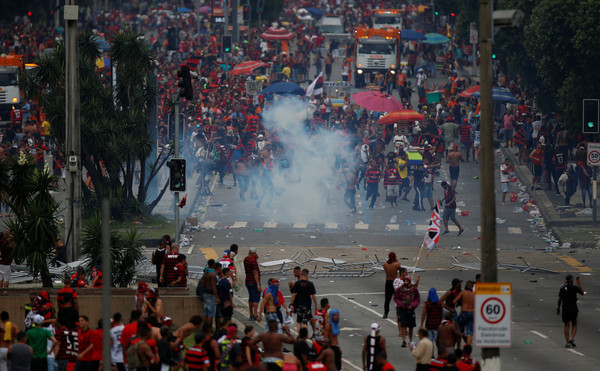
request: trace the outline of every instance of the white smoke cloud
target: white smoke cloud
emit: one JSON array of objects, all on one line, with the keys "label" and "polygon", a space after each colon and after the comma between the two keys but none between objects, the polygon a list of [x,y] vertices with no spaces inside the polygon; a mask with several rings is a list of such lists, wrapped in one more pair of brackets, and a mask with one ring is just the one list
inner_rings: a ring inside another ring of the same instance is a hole
[{"label": "white smoke cloud", "polygon": [[[266,216],[274,221],[283,222],[304,222],[308,223],[331,222],[342,217],[347,210],[343,202],[345,183],[341,170],[335,168],[336,158],[350,163],[354,160],[348,145],[350,137],[346,137],[338,130],[332,131],[326,128],[320,128],[309,134],[304,123],[307,117],[312,117],[312,109],[304,102],[296,98],[283,98],[266,107],[263,113],[263,125],[272,134],[275,128],[280,142],[284,144],[286,150],[282,156],[289,161],[290,167],[275,166],[274,175],[275,194],[270,208],[262,204]],[[259,185],[259,194],[263,191]],[[333,203],[339,207],[333,208]]]}]

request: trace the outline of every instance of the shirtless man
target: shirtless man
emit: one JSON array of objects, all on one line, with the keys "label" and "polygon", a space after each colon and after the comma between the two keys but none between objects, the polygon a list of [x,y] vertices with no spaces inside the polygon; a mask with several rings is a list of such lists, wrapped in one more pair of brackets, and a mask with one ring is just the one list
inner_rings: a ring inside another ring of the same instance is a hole
[{"label": "shirtless man", "polygon": [[342,366],[342,353],[339,341],[338,336],[340,332],[339,319],[339,310],[334,308],[329,313],[330,318],[327,322],[324,329],[323,334],[324,338],[329,339],[329,348],[333,351],[335,364],[337,370],[341,370]]},{"label": "shirtless man", "polygon": [[394,294],[394,290],[393,283],[396,278],[398,278],[398,273],[401,268],[401,266],[394,252],[390,252],[388,255],[388,260],[382,264],[386,275],[385,290],[384,312],[383,319],[388,318],[389,308],[390,302]]},{"label": "shirtless man", "polygon": [[16,336],[19,331],[18,327],[13,323],[9,321],[9,313],[3,310],[0,314],[0,370],[4,371],[8,369],[7,360],[7,356],[9,349],[14,342]]},{"label": "shirtless man", "polygon": [[203,297],[204,314],[206,323],[212,326],[212,321],[216,314],[216,310],[217,306],[220,302],[217,292],[216,284],[217,280],[217,269],[221,269],[221,265],[215,263],[214,259],[210,259],[207,263],[207,266],[201,280],[201,284],[204,290]]},{"label": "shirtless man", "polygon": [[458,145],[453,145],[453,151],[447,155],[446,161],[449,165],[450,179],[450,185],[455,191],[460,168],[459,167],[460,163],[465,161],[463,153],[459,151]]},{"label": "shirtless man", "polygon": [[202,323],[202,317],[199,315],[193,315],[189,321],[180,327],[174,332],[173,331],[173,335],[182,340],[186,338],[194,331],[200,328]]},{"label": "shirtless man", "polygon": [[338,371],[335,363],[335,356],[334,351],[330,348],[331,340],[328,338],[324,338],[322,344],[323,348],[317,359],[317,362],[322,362],[326,367],[328,371]]},{"label": "shirtless man", "polygon": [[474,309],[475,295],[473,291],[474,281],[467,281],[465,285],[465,289],[460,292],[456,298],[454,298],[453,303],[455,304],[462,300],[461,312],[459,316],[458,322],[460,326],[460,332],[466,335],[466,344],[470,345],[472,338],[473,334],[474,314]]},{"label": "shirtless man", "polygon": [[279,289],[279,280],[275,279],[271,279],[268,289],[266,290],[263,298],[259,306],[258,315],[257,321],[261,322],[263,313],[265,313],[265,319],[268,325],[270,319],[278,320],[276,297]]},{"label": "shirtless man", "polygon": [[258,335],[250,341],[250,346],[256,351],[258,352],[257,343],[262,342],[264,350],[262,354],[262,362],[268,371],[281,370],[281,367],[277,365],[277,362],[281,362],[283,359],[283,343],[294,344],[295,340],[288,327],[286,326],[282,326],[283,334],[277,334],[278,326],[278,321],[271,318],[268,322],[268,326],[269,330]]},{"label": "shirtless man", "polygon": [[138,356],[142,363],[146,369],[150,369],[151,366],[159,362],[158,356],[154,353],[152,349],[147,343],[151,337],[151,331],[150,327],[143,326],[138,329],[137,335],[140,339],[140,343],[137,348]]}]

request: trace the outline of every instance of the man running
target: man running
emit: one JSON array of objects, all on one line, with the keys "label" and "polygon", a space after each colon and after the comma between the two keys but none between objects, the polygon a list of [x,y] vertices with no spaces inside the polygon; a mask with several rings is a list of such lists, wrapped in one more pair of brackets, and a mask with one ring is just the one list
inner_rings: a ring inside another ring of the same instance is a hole
[{"label": "man running", "polygon": [[456,194],[454,190],[446,181],[442,181],[441,185],[444,190],[444,206],[443,219],[445,230],[443,234],[449,234],[448,222],[450,218],[459,229],[457,236],[460,236],[464,231],[461,225],[456,218],[456,209],[457,205],[456,200]]},{"label": "man running", "polygon": [[459,176],[460,166],[459,168],[460,162],[464,162],[464,157],[463,153],[459,151],[458,145],[454,145],[452,151],[447,156],[446,161],[449,165],[450,179],[450,184],[453,190],[456,190],[457,180]]}]

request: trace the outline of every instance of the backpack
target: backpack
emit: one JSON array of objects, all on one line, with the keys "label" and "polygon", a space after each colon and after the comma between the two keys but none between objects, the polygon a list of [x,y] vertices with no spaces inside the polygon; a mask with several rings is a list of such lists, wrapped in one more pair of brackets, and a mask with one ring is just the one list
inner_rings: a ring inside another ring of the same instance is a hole
[{"label": "backpack", "polygon": [[143,366],[143,365],[138,353],[138,349],[140,344],[145,343],[145,341],[141,340],[128,347],[127,352],[126,350],[127,356],[127,363],[128,369],[132,370],[137,368]]}]

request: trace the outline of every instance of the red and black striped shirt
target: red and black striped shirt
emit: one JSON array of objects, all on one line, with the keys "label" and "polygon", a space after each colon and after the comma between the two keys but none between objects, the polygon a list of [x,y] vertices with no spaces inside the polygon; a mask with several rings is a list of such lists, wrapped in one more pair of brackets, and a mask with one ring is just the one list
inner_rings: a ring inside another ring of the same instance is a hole
[{"label": "red and black striped shirt", "polygon": [[163,264],[164,268],[163,276],[165,283],[169,284],[177,279],[177,273],[175,267],[178,263],[179,253],[175,252],[172,252],[164,256]]},{"label": "red and black striped shirt", "polygon": [[56,360],[66,360],[70,362],[76,362],[79,351],[79,342],[78,329],[68,329],[63,327],[55,333],[55,338],[60,344],[58,352],[56,355]]},{"label": "red and black striped shirt", "polygon": [[208,355],[204,349],[200,347],[195,346],[187,350],[184,361],[188,366],[188,370],[201,370],[205,368],[210,367],[210,363]]},{"label": "red and black striped shirt", "polygon": [[367,169],[365,176],[368,184],[369,183],[378,183],[381,177],[381,170],[377,167],[373,166]]},{"label": "red and black striped shirt", "polygon": [[246,274],[246,277],[245,284],[259,284],[259,282],[256,282],[254,275],[254,274],[255,269],[258,273],[258,277],[260,281],[260,269],[258,265],[257,260],[254,256],[247,256],[243,261]]},{"label": "red and black striped shirt", "polygon": [[393,185],[398,185],[400,177],[398,171],[395,167],[391,167],[391,168],[385,170],[384,177],[384,186]]},{"label": "red and black striped shirt", "polygon": [[466,124],[459,126],[458,131],[458,133],[460,137],[460,142],[463,143],[467,143],[471,141],[470,136],[472,130],[470,126]]}]

